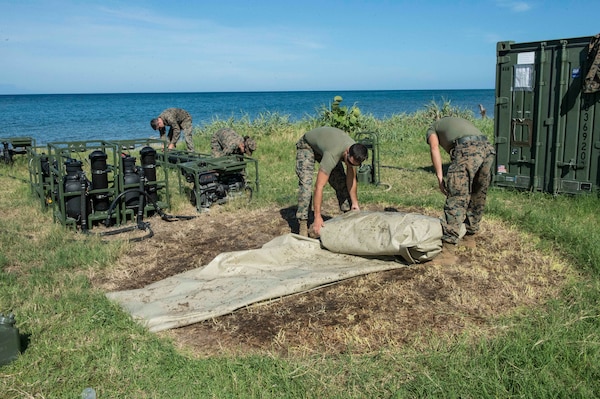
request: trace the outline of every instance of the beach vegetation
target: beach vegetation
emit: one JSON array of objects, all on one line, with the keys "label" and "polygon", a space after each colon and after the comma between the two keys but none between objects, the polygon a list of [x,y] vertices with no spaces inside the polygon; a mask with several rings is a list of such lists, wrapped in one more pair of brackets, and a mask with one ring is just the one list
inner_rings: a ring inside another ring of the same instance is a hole
[{"label": "beach vegetation", "polygon": [[330,126],[338,128],[347,132],[353,134],[363,129],[363,117],[360,108],[355,104],[349,107],[341,104],[343,100],[342,96],[336,95],[329,106],[322,106],[319,111],[318,121],[318,125],[323,126]]}]

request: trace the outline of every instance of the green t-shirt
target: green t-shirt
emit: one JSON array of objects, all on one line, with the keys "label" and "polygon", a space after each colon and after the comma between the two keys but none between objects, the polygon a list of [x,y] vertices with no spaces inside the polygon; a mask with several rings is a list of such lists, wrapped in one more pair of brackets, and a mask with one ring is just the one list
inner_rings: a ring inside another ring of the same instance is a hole
[{"label": "green t-shirt", "polygon": [[434,133],[437,134],[441,146],[449,153],[454,145],[454,141],[462,137],[471,136],[481,136],[482,134],[472,123],[464,119],[457,117],[443,117],[431,125],[427,131],[426,140],[428,143],[430,135]]},{"label": "green t-shirt", "polygon": [[319,169],[329,175],[341,159],[343,154],[346,149],[356,142],[345,132],[337,128],[329,127],[319,127],[304,134],[305,141],[310,145],[314,152],[322,156]]}]

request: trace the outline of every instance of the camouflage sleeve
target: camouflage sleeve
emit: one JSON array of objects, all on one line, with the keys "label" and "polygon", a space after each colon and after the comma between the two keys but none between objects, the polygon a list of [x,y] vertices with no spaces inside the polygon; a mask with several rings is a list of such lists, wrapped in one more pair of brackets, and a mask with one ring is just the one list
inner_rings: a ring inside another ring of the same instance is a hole
[{"label": "camouflage sleeve", "polygon": [[240,143],[234,140],[229,140],[224,143],[223,151],[224,155],[229,155],[235,153],[236,151],[239,152],[239,147]]},{"label": "camouflage sleeve", "polygon": [[174,123],[173,125],[170,125],[169,131],[169,135],[173,134],[172,135],[173,138],[178,137],[179,137],[180,133],[180,129],[181,130],[178,123]]},{"label": "camouflage sleeve", "polygon": [[213,157],[220,157],[225,155],[222,151],[218,136],[216,134],[212,136],[211,141],[211,153]]},{"label": "camouflage sleeve", "polygon": [[174,133],[174,128],[171,126],[169,126],[169,131],[168,129],[167,137],[170,138],[169,143],[176,144],[176,142],[174,139],[175,137],[179,137],[175,134]]},{"label": "camouflage sleeve", "polygon": [[176,118],[175,110],[170,108],[161,113],[159,116],[164,122],[165,128],[168,126],[169,128],[168,133],[168,137],[171,137],[171,143],[176,144],[180,134],[180,128]]},{"label": "camouflage sleeve", "polygon": [[219,156],[224,156],[233,154],[237,153],[241,153],[239,147],[243,142],[243,138],[233,130],[228,128],[223,128],[225,129],[221,129],[214,134],[211,140],[212,155],[216,157]]}]

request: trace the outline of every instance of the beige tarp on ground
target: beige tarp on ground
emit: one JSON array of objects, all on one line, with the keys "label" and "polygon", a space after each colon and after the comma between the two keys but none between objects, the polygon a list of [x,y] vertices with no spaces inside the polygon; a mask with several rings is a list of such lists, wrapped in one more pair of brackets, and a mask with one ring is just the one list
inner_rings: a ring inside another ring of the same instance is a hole
[{"label": "beige tarp on ground", "polygon": [[404,267],[406,263],[398,262],[394,256],[371,256],[367,257],[336,253],[323,248],[319,240],[289,234],[275,238],[259,249],[222,253],[205,266],[170,277],[139,289],[107,293],[108,298],[117,302],[136,319],[155,332],[188,325],[229,313],[251,304],[309,290],[342,280],[364,274]]}]

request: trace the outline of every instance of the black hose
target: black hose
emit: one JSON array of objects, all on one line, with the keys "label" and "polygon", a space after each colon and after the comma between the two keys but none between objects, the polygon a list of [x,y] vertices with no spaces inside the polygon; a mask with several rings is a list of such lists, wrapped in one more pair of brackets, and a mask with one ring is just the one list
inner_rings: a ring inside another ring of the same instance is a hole
[{"label": "black hose", "polygon": [[148,231],[148,234],[142,237],[133,238],[128,240],[128,242],[139,242],[146,239],[153,237],[154,235],[149,223],[144,223],[143,228],[140,228],[139,224],[135,226],[130,226],[115,230],[104,232],[97,234],[100,236],[109,236],[123,233],[140,229],[140,230]]},{"label": "black hose", "polygon": [[[117,195],[110,205],[107,211],[107,217],[104,223],[106,227],[109,227],[111,223],[111,217],[115,207],[124,194],[130,194],[132,191],[140,193],[140,199],[145,198],[150,202],[156,211],[161,217],[161,219],[170,222],[183,219],[188,220],[195,218],[197,216],[175,216],[166,214],[154,200],[144,190],[132,188],[124,191]],[[154,233],[150,227],[150,223],[144,222],[142,220],[144,208],[143,200],[139,203],[138,208],[137,221],[136,226],[130,226],[106,232],[99,233],[100,236],[109,236],[136,230],[141,230],[148,231],[148,234],[144,236],[128,240],[130,242],[138,242],[153,237]]]},{"label": "black hose", "polygon": [[[118,194],[112,202],[107,211],[107,217],[105,221],[105,226],[110,226],[110,220],[114,209],[121,197],[134,191],[144,195],[146,199],[150,202],[156,211],[161,217],[164,220],[170,222],[179,219],[189,220],[194,218],[197,216],[185,216],[179,215],[175,216],[166,214],[160,207],[144,190],[133,188],[122,192]],[[138,210],[138,217],[140,210],[143,214],[143,207],[139,205]]]}]

